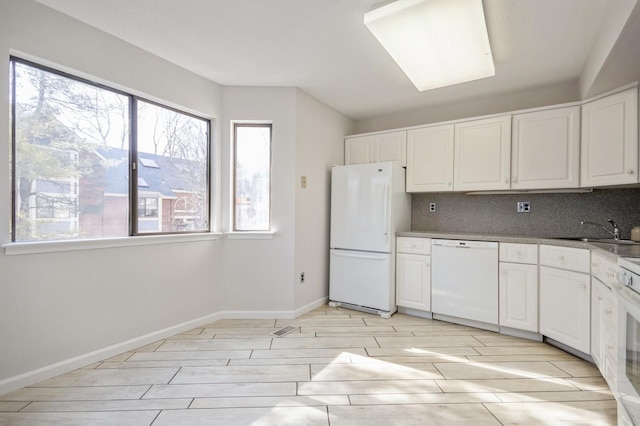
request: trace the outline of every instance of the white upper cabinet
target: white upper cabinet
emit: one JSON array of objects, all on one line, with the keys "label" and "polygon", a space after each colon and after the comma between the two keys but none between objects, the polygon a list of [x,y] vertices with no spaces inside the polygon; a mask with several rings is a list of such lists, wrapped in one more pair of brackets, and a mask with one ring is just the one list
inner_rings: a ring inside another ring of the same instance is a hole
[{"label": "white upper cabinet", "polygon": [[354,137],[345,139],[345,165],[369,163],[373,162],[374,157],[373,152],[374,147],[373,142],[373,136],[361,136],[359,137]]},{"label": "white upper cabinet", "polygon": [[352,137],[345,139],[345,165],[391,161],[399,162],[402,166],[406,166],[406,131],[399,131],[366,136]]},{"label": "white upper cabinet", "polygon": [[454,190],[459,191],[494,190],[510,189],[511,115],[464,122],[455,124]]},{"label": "white upper cabinet", "polygon": [[400,132],[395,132],[380,134],[374,136],[374,162],[394,161],[400,163],[403,167],[406,166],[406,131],[398,131]]},{"label": "white upper cabinet", "polygon": [[453,191],[454,143],[454,124],[412,129],[407,131],[407,159],[406,192],[449,191]]},{"label": "white upper cabinet", "polygon": [[581,180],[581,187],[601,186],[638,183],[638,98],[637,88],[633,88],[586,103],[582,107]]},{"label": "white upper cabinet", "polygon": [[513,115],[512,125],[512,154],[511,189],[529,189],[574,188],[579,187],[580,111],[580,106],[573,106]]}]

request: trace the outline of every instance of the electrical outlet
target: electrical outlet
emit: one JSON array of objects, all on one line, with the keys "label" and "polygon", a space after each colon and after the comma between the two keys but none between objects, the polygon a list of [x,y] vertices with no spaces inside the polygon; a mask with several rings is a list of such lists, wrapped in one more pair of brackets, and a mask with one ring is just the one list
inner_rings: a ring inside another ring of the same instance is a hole
[{"label": "electrical outlet", "polygon": [[520,213],[529,213],[531,210],[530,202],[517,202],[517,212]]},{"label": "electrical outlet", "polygon": [[435,212],[436,210],[436,203],[430,203],[429,206],[429,211],[431,212]]},{"label": "electrical outlet", "polygon": [[305,189],[306,187],[307,189],[307,178],[306,176],[302,176],[301,179],[301,188]]},{"label": "electrical outlet", "polygon": [[306,273],[302,272],[300,274],[300,282],[301,284],[304,283],[305,278],[305,274]]}]

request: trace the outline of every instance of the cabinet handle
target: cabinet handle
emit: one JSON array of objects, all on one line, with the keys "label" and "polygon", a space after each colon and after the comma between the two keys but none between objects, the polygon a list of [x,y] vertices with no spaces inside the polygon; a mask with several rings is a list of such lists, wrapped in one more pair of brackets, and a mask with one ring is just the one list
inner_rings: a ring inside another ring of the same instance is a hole
[{"label": "cabinet handle", "polygon": [[517,183],[518,181],[517,177],[516,179],[515,177],[513,180],[513,183]]},{"label": "cabinet handle", "polygon": [[447,183],[447,186],[451,186],[452,184],[451,180],[450,182],[449,180]]},{"label": "cabinet handle", "polygon": [[629,169],[627,172],[627,174],[632,175],[634,174],[634,170],[633,169]]},{"label": "cabinet handle", "polygon": [[509,184],[509,179],[505,179],[504,183],[507,184]]},{"label": "cabinet handle", "polygon": [[604,309],[605,314],[610,314],[612,313],[612,309],[610,308],[606,309]]},{"label": "cabinet handle", "polygon": [[582,289],[586,289],[586,284],[582,283],[581,285],[580,283],[580,288]]},{"label": "cabinet handle", "polygon": [[557,258],[558,260],[564,262],[565,258],[563,255],[559,255]]},{"label": "cabinet handle", "polygon": [[603,299],[600,295],[599,297],[598,295],[597,300],[602,301]]}]

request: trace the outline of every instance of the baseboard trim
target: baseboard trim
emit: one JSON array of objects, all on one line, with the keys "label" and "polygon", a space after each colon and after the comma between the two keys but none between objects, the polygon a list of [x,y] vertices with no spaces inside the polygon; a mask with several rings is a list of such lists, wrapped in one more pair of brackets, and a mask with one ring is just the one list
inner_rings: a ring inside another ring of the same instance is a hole
[{"label": "baseboard trim", "polygon": [[328,297],[324,297],[319,299],[292,311],[257,311],[253,310],[249,311],[223,311],[219,312],[223,319],[294,319],[302,315],[327,303],[328,301]]},{"label": "baseboard trim", "polygon": [[327,303],[329,297],[324,297],[292,311],[221,311],[201,317],[173,326],[94,351],[74,357],[8,378],[0,380],[0,395],[4,394],[82,367],[93,364],[123,353],[174,335],[179,334],[194,328],[223,319],[293,319]]}]

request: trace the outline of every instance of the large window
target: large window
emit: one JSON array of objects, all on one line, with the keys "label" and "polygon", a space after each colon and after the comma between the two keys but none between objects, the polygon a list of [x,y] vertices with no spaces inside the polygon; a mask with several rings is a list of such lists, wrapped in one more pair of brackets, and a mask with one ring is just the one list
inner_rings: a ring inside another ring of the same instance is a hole
[{"label": "large window", "polygon": [[235,231],[267,231],[271,229],[270,218],[271,143],[271,124],[262,124],[234,123],[234,220],[233,227]]},{"label": "large window", "polygon": [[111,237],[156,233],[201,232],[209,230],[209,120],[143,100],[137,97],[12,57],[13,204],[12,241],[27,241]]}]

